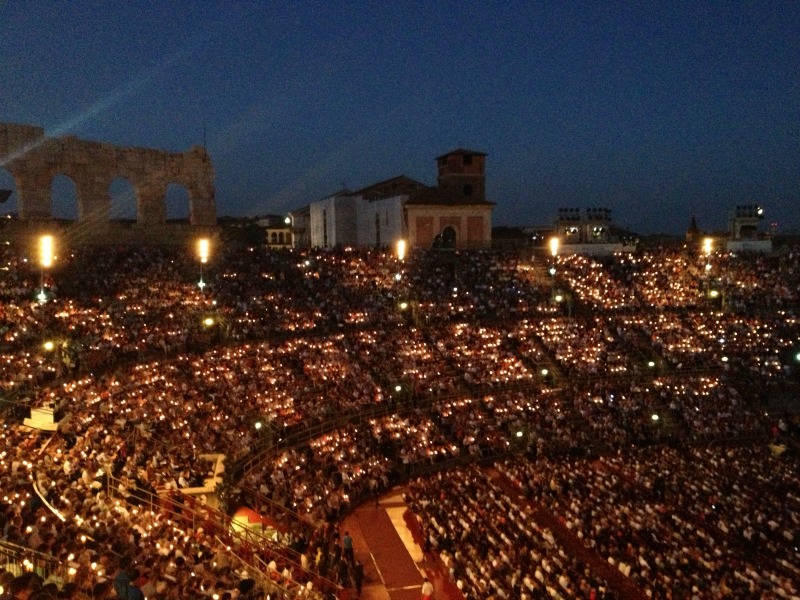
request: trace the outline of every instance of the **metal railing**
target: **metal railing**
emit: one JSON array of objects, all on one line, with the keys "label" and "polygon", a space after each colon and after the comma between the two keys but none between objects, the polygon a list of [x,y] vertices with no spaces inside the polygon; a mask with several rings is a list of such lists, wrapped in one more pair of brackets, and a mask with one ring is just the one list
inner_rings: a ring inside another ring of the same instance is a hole
[{"label": "metal railing", "polygon": [[31,572],[35,573],[44,579],[54,577],[59,579],[63,582],[68,582],[72,575],[69,565],[61,562],[53,556],[39,552],[29,548],[4,541],[0,541],[0,564],[2,568],[16,576]]},{"label": "metal railing", "polygon": [[265,496],[251,486],[243,485],[237,487],[248,496],[253,499],[257,509],[256,512],[260,515],[265,516],[278,523],[283,523],[288,520],[300,527],[307,535],[318,529],[317,524],[307,516],[299,513]]},{"label": "metal railing", "polygon": [[[257,530],[248,527],[236,525],[232,517],[198,501],[193,497],[176,490],[161,494],[138,488],[125,486],[125,501],[142,506],[154,513],[166,515],[169,519],[191,530],[195,530],[202,527],[205,532],[220,540],[226,548],[237,550],[229,553],[248,565],[250,569],[269,579],[267,564],[273,558],[288,566],[296,576],[302,573],[302,579],[312,581],[316,590],[338,590],[339,586],[334,582],[304,569],[300,563],[300,556],[296,551],[270,539]],[[120,479],[108,474],[106,484],[108,496],[120,499],[120,485],[125,483]],[[302,585],[300,581],[295,580],[289,583],[294,586]]]}]

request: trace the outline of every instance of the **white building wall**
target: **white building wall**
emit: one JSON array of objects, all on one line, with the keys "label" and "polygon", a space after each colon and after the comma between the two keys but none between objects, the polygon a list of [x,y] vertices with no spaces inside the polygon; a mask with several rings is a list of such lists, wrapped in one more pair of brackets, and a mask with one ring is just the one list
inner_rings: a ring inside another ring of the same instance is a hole
[{"label": "white building wall", "polygon": [[[330,197],[310,204],[310,242],[312,247],[325,247],[324,222],[330,223],[333,216],[334,197]],[[322,218],[324,214],[327,214],[326,218]]]},{"label": "white building wall", "polygon": [[772,250],[772,239],[765,239],[763,240],[728,240],[725,242],[727,252],[743,252],[766,253],[770,253]]},{"label": "white building wall", "polygon": [[340,245],[349,246],[358,244],[357,219],[357,198],[349,197],[338,197],[334,203],[336,209],[334,225],[334,240],[331,245]]},{"label": "white building wall", "polygon": [[[373,246],[379,243],[380,246],[392,246],[400,239],[406,239],[406,230],[403,215],[403,209],[407,196],[402,195],[369,202],[360,197],[357,212],[358,240],[358,244],[364,246]],[[376,225],[376,218],[380,225],[380,236],[378,236],[378,229]]]},{"label": "white building wall", "polygon": [[310,209],[308,214],[303,211],[297,211],[290,213],[292,218],[292,226],[293,234],[292,241],[293,247],[300,248],[304,248],[311,245],[311,228]]},{"label": "white building wall", "polygon": [[[403,218],[405,202],[409,196],[402,195],[369,202],[360,196],[331,196],[310,204],[310,242],[312,247],[332,247],[338,245],[374,246],[378,241],[376,216],[380,225],[380,246],[393,246],[398,240],[407,238],[407,229]],[[325,233],[325,224],[327,224],[327,237]]]},{"label": "white building wall", "polygon": [[310,235],[312,247],[333,247],[337,245],[353,245],[357,243],[356,217],[356,199],[344,196],[331,196],[310,204]]}]

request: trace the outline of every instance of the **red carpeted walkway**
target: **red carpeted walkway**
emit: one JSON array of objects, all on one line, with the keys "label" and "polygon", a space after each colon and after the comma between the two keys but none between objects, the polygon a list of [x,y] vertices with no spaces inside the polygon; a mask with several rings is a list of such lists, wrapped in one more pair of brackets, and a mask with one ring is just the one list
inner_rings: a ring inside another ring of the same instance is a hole
[{"label": "red carpeted walkway", "polygon": [[421,586],[423,581],[422,576],[417,566],[409,554],[386,511],[368,508],[356,510],[355,516],[364,539],[391,599],[392,600],[418,600]]}]

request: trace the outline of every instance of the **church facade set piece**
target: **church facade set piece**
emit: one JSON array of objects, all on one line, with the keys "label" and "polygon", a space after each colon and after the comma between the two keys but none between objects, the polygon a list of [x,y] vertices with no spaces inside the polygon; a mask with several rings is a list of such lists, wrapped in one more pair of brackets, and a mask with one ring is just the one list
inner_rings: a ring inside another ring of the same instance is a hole
[{"label": "church facade set piece", "polygon": [[312,247],[333,247],[339,245],[378,246],[390,246],[403,239],[412,247],[452,249],[487,248],[491,243],[492,214],[494,203],[485,199],[485,166],[486,154],[463,149],[456,149],[437,158],[438,178],[436,187],[428,186],[405,176],[400,176],[376,183],[356,191],[344,189],[292,213],[295,229],[309,230],[305,239]]}]

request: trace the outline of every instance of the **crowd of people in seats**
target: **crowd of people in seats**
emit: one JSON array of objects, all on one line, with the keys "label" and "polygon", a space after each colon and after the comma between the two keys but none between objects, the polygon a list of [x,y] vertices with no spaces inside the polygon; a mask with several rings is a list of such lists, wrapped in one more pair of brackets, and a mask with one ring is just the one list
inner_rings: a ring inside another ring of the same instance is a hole
[{"label": "crowd of people in seats", "polygon": [[555,537],[552,530],[542,523],[529,503],[516,500],[498,486],[484,469],[474,467],[439,472],[436,476],[411,481],[406,489],[405,500],[420,522],[427,549],[439,556],[465,599],[528,599],[548,597],[556,599],[579,598],[612,598],[613,594],[604,579],[593,572],[587,563],[571,555]]},{"label": "crowd of people in seats", "polygon": [[[217,573],[212,562],[221,550],[220,542],[131,503],[133,489],[164,495],[204,486],[212,474],[206,455],[224,455],[228,474],[223,499],[284,506],[321,526],[406,476],[458,462],[527,450],[539,456],[579,455],[645,443],[739,437],[767,432],[776,419],[763,402],[771,395],[784,393],[798,382],[791,355],[799,338],[797,252],[785,252],[777,259],[664,249],[604,260],[558,257],[555,276],[546,270],[552,260],[513,252],[413,253],[402,262],[387,251],[372,249],[292,250],[220,246],[202,273],[206,288],[199,288],[199,261],[185,248],[75,249],[43,272],[34,257],[10,245],[0,245],[0,340],[0,392],[6,401],[0,429],[1,542],[32,548],[76,566],[62,596],[102,588],[128,558],[162,584],[148,598],[171,597],[221,585],[234,594],[244,568],[232,554],[226,571]],[[54,434],[25,428],[18,409],[64,403],[69,416]],[[169,579],[168,567],[193,543],[195,577]],[[709,272],[725,284],[726,304],[708,304]],[[290,588],[307,595],[306,578],[294,568]],[[659,263],[671,266],[665,283],[653,282]],[[260,560],[284,562],[268,553]],[[745,290],[757,299],[745,304]]]},{"label": "crowd of people in seats", "polygon": [[636,583],[651,598],[800,598],[797,544],[800,533],[800,498],[796,484],[797,456],[779,456],[765,444],[753,447],[693,446],[678,449],[666,446],[634,448],[592,458],[508,460],[497,467],[534,506],[547,506],[583,544]]}]

